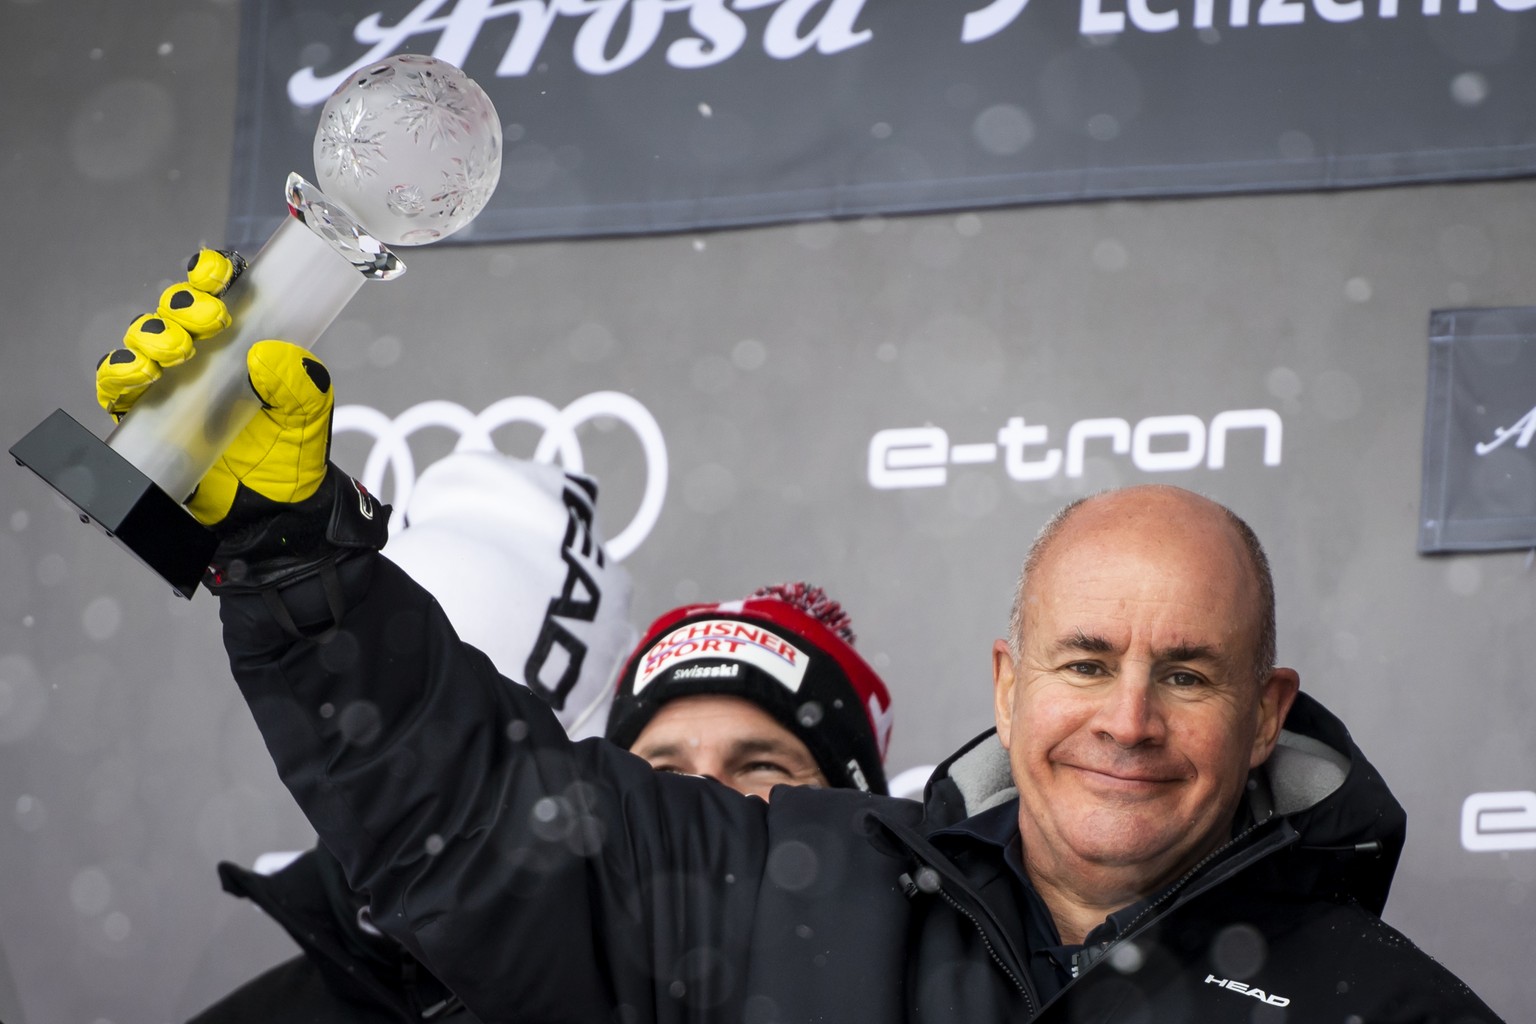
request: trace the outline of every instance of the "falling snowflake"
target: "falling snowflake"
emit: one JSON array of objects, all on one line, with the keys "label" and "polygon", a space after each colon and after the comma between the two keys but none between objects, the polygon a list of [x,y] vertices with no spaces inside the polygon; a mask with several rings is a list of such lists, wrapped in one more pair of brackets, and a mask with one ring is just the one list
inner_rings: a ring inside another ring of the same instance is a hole
[{"label": "falling snowflake", "polygon": [[365,178],[377,176],[379,172],[377,165],[386,160],[383,143],[385,131],[369,123],[376,120],[376,115],[359,104],[348,104],[329,113],[317,140],[317,160],[329,161],[331,174],[336,177],[348,176],[359,185]]}]

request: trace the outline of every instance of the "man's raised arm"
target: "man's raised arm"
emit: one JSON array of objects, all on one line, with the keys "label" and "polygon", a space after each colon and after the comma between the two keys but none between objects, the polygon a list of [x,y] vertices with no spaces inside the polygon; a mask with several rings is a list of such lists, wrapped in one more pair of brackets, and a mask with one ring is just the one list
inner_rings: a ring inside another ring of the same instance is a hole
[{"label": "man's raised arm", "polygon": [[[601,740],[572,744],[550,709],[530,691],[507,685],[484,654],[461,642],[431,596],[377,552],[386,539],[389,510],[328,461],[332,387],[326,367],[301,348],[273,340],[253,346],[248,368],[264,409],[198,487],[187,506],[221,538],[206,584],[219,597],[230,664],[283,780],[356,889],[369,895],[375,923],[407,946],[483,1020],[606,1021],[623,1005],[639,1020],[653,1019],[659,1004],[711,1006],[738,1020],[723,964],[742,964],[757,889],[718,881],[760,877],[766,844],[763,804],[702,781],[656,774],[640,760]],[[133,402],[113,375],[145,376],[143,351],[131,343],[98,367],[98,392],[118,416]]]}]

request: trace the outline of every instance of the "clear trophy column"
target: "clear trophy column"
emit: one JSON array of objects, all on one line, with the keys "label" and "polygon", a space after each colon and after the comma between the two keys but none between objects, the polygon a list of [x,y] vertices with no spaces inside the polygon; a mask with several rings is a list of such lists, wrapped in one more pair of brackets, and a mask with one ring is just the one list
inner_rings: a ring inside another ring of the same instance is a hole
[{"label": "clear trophy column", "polygon": [[217,540],[180,505],[261,407],[247,380],[246,357],[252,344],[271,337],[310,348],[366,281],[397,278],[406,268],[387,246],[425,244],[446,237],[469,223],[486,205],[500,176],[501,122],[484,90],[451,64],[421,55],[400,54],[359,70],[338,88],[323,108],[313,147],[317,176],[326,191],[292,173],[285,187],[288,215],[224,296],[234,321],[229,329],[197,345],[197,356],[165,371],[104,441],[59,409],[9,449],[17,462],[35,472],[79,510],[82,520],[92,522],[186,597],[191,597],[207,566]]}]

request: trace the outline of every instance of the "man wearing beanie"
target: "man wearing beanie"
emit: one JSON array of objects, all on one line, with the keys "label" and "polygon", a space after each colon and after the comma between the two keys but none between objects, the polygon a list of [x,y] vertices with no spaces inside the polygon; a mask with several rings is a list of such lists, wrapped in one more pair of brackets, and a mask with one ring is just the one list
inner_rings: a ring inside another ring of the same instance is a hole
[{"label": "man wearing beanie", "polygon": [[[608,739],[636,752],[659,770],[709,776],[740,792],[766,798],[775,785],[819,785],[886,793],[883,759],[890,736],[890,695],[883,681],[854,650],[849,616],[819,588],[800,583],[759,588],[747,600],[680,607],[661,616],[627,656],[636,633],[628,622],[630,583],[626,570],[605,556],[597,535],[580,568],[589,615],[556,618],[564,659],[542,656],[553,613],[563,607],[572,535],[594,530],[595,484],[552,467],[484,452],[449,456],[425,470],[412,494],[404,528],[390,542],[390,558],[433,594],[461,637],[488,655],[505,677],[532,683],[572,738],[593,737],[606,721]],[[372,925],[364,897],[351,891],[334,857],[318,846],[270,875],[225,863],[218,870],[226,891],[254,902],[291,934],[304,952],[264,973],[198,1014],[189,1024],[264,1024],[275,1019],[327,1024],[420,1020],[468,1024],[476,1019],[416,958]]]},{"label": "man wearing beanie", "polygon": [[626,663],[608,722],[607,738],[641,756],[659,770],[711,777],[745,794],[767,797],[774,785],[814,785],[887,793],[883,764],[891,726],[889,693],[883,682],[853,648],[854,637],[846,613],[819,588],[797,583],[763,588],[743,601],[680,607],[657,618]]}]

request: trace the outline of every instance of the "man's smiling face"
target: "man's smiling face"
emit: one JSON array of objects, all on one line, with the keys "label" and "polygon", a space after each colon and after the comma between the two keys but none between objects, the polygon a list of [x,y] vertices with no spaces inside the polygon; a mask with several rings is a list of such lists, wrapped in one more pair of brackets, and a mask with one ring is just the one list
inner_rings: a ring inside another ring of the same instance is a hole
[{"label": "man's smiling face", "polygon": [[1219,508],[1184,492],[1148,487],[1094,499],[1076,510],[1049,544],[1026,584],[1018,663],[1001,640],[993,651],[998,725],[1021,797],[1020,819],[1025,861],[1033,880],[1108,904],[1127,904],[1181,875],[1225,839],[1249,770],[1269,756],[1294,687],[1294,674],[1281,670],[1261,680],[1255,676],[1260,604],[1249,557]]}]

